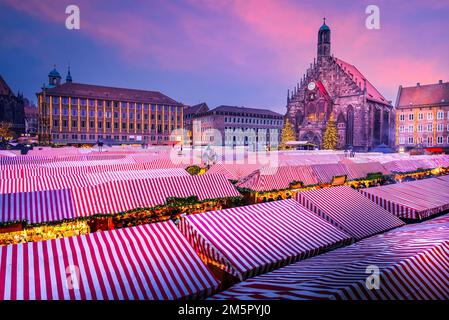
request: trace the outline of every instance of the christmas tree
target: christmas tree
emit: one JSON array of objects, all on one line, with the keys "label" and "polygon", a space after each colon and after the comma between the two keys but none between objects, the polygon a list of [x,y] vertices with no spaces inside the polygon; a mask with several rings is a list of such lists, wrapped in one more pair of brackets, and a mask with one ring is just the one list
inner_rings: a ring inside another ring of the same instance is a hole
[{"label": "christmas tree", "polygon": [[323,149],[333,150],[337,148],[337,143],[338,139],[337,134],[337,129],[334,120],[333,112],[330,116],[326,125],[326,127],[323,140]]},{"label": "christmas tree", "polygon": [[287,117],[284,123],[284,126],[282,130],[281,136],[281,140],[280,149],[287,149],[288,147],[286,144],[286,142],[291,141],[295,141],[295,132],[291,123],[289,119]]}]

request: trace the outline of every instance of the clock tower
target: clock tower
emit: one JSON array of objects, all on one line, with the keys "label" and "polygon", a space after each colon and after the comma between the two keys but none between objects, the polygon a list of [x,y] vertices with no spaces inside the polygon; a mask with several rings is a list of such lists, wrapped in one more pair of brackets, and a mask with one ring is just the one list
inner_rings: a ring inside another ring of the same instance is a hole
[{"label": "clock tower", "polygon": [[394,111],[392,106],[355,66],[331,55],[331,31],[324,18],[318,31],[317,56],[310,65],[292,91],[288,91],[286,116],[292,124],[295,130],[297,140],[312,143],[318,148],[322,147],[327,124],[332,114],[336,122],[338,138],[337,145],[339,149],[369,150],[381,144],[392,145],[394,141]]}]

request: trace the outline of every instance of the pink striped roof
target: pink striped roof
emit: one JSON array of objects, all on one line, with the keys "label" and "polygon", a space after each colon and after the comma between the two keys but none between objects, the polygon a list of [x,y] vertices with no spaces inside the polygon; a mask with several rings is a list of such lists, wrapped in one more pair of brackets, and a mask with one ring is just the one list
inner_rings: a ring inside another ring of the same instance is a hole
[{"label": "pink striped roof", "polygon": [[205,174],[215,174],[217,173],[225,175],[227,179],[232,180],[238,180],[250,174],[262,166],[258,164],[223,164],[219,163],[212,166]]},{"label": "pink striped roof", "polygon": [[422,219],[449,209],[449,182],[447,186],[441,184],[441,180],[437,178],[428,179],[371,188],[365,189],[360,189],[360,192],[367,197],[392,213],[402,218],[415,219]]},{"label": "pink striped roof", "polygon": [[341,176],[346,175],[348,177],[349,173],[345,165],[341,164],[316,164],[318,165],[313,165],[311,166],[317,177],[319,182],[322,183],[330,183],[332,180],[334,176]]},{"label": "pink striped roof", "polygon": [[98,233],[39,242],[5,246],[0,247],[0,300],[168,300],[186,298],[198,298],[207,296],[219,287],[217,281],[191,248],[172,222],[158,223]]},{"label": "pink striped roof", "polygon": [[93,187],[84,187],[68,189],[4,194],[0,194],[0,222],[25,220],[31,223],[37,223],[82,217],[98,214],[112,214],[138,208],[152,207],[158,205],[163,205],[168,197],[180,197],[197,196],[201,200],[240,196],[240,194],[226,178],[220,175],[200,176],[187,176],[152,178],[133,180],[112,181]]},{"label": "pink striped roof", "polygon": [[348,173],[348,180],[352,180],[366,178],[366,176],[370,173],[381,173],[385,175],[392,173],[384,167],[381,163],[377,162],[367,162],[365,163],[346,163],[344,164]]},{"label": "pink striped roof", "polygon": [[352,188],[347,186],[336,187],[305,191],[297,194],[296,199],[303,205],[311,211],[318,215],[352,236],[357,240],[404,225],[404,223],[398,218],[378,205],[374,203]]},{"label": "pink striped roof", "polygon": [[154,178],[176,176],[191,176],[188,172],[183,169],[179,168],[172,168],[168,169],[161,169],[139,170],[118,171],[102,172],[90,173],[86,175],[86,179],[88,180],[90,185],[96,185],[104,183],[111,181],[132,180],[136,180],[150,178]]},{"label": "pink striped roof", "polygon": [[241,279],[245,279],[271,270],[293,262],[313,256],[326,250],[351,242],[351,237],[342,231],[314,215],[294,200],[285,200],[204,213],[186,216],[180,223],[181,231],[204,260],[221,264],[224,270]]},{"label": "pink striped roof", "polygon": [[263,168],[254,172],[250,175],[240,180],[237,186],[250,189],[256,191],[268,191],[278,189],[288,189],[292,181],[301,181],[305,185],[313,185],[319,183],[315,173],[310,166],[281,166],[279,167],[269,167]]},{"label": "pink striped roof", "polygon": [[75,175],[63,176],[57,175],[52,176],[46,176],[42,177],[38,176],[34,176],[25,178],[5,179],[0,179],[0,194],[24,192],[29,192],[51,190],[64,189],[68,189],[78,187],[85,187],[91,185],[89,181],[86,176]]},{"label": "pink striped roof", "polygon": [[165,177],[161,178],[121,181],[112,181],[98,186],[98,192],[101,196],[102,204],[104,213],[117,213],[140,207],[151,207],[165,203],[168,197],[180,197],[197,196],[201,200],[240,196],[240,194],[228,180],[223,175],[197,176],[192,176]]},{"label": "pink striped roof", "polygon": [[[442,218],[402,227],[380,235],[365,239],[350,246],[343,248],[282,268],[271,273],[254,278],[233,286],[228,290],[211,297],[215,299],[311,299],[316,300],[329,299],[362,300],[445,300],[449,299],[449,275],[447,267],[449,263],[449,216]],[[366,282],[372,271],[367,271],[368,266],[378,266],[380,273],[379,289],[368,289]]]}]

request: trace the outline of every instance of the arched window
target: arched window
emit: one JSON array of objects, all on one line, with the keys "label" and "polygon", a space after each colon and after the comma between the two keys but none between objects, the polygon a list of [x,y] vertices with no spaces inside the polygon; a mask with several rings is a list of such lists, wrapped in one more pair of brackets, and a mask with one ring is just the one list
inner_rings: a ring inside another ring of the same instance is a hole
[{"label": "arched window", "polygon": [[296,115],[296,124],[297,126],[302,124],[303,120],[303,115],[301,111],[298,111]]},{"label": "arched window", "polygon": [[316,113],[316,109],[315,104],[311,103],[310,102],[307,106],[307,115],[314,114]]},{"label": "arched window", "polygon": [[353,146],[354,140],[354,110],[353,106],[349,105],[347,109],[347,116],[346,135],[346,142],[347,146]]}]

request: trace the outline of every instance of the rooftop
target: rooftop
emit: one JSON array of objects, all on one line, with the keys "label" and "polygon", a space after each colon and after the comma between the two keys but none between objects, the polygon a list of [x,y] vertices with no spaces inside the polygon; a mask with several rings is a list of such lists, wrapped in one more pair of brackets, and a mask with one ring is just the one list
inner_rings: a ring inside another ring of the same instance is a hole
[{"label": "rooftop", "polygon": [[283,115],[280,114],[270,110],[264,109],[252,108],[233,106],[221,105],[209,111],[210,113],[223,112],[231,113],[235,113],[243,115],[250,114],[264,115],[271,116],[279,117],[283,118]]},{"label": "rooftop", "polygon": [[449,105],[449,82],[442,82],[434,84],[420,85],[410,87],[402,87],[399,91],[396,106],[398,108],[403,108],[413,106],[444,105]]},{"label": "rooftop", "polygon": [[76,83],[65,83],[58,86],[46,90],[46,94],[50,95],[72,97],[78,97],[92,99],[98,99],[136,102],[160,104],[182,105],[180,103],[157,91],[150,91],[135,89],[122,88]]},{"label": "rooftop", "polygon": [[359,85],[363,90],[364,83],[366,80],[367,99],[384,104],[390,105],[390,102],[384,97],[382,95],[366,78],[355,66],[349,63],[337,58],[335,58],[337,64],[341,66],[344,71],[353,79],[355,83]]}]

